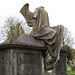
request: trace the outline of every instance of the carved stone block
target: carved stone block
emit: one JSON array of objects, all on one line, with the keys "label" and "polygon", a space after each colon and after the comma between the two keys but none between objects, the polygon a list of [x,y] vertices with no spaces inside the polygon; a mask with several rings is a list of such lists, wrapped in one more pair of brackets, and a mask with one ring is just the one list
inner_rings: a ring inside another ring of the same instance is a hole
[{"label": "carved stone block", "polygon": [[42,75],[44,71],[44,63],[43,52],[46,50],[41,48],[35,47],[28,47],[24,45],[25,46],[15,45],[3,45],[1,46],[0,47],[0,75]]}]

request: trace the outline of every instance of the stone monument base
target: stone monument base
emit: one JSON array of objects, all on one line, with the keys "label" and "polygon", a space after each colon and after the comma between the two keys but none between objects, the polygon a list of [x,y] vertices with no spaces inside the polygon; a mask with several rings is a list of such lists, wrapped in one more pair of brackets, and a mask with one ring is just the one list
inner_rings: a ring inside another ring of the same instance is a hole
[{"label": "stone monument base", "polygon": [[18,44],[2,44],[4,45],[0,45],[0,75],[43,75],[44,71],[44,54],[46,50],[46,48],[42,47],[37,47],[29,46]]}]

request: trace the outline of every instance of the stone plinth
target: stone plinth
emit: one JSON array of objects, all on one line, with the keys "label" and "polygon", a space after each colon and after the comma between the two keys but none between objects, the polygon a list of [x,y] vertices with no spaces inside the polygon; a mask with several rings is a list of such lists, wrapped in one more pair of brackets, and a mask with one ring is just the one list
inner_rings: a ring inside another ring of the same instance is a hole
[{"label": "stone plinth", "polygon": [[53,72],[54,72],[53,75],[67,75],[67,60],[66,62],[67,55],[66,57],[67,50],[61,49],[60,52],[61,50],[60,55],[60,59],[57,64]]},{"label": "stone plinth", "polygon": [[43,56],[46,50],[46,48],[40,47],[36,47],[23,45],[17,44],[2,44],[4,45],[0,45],[0,75],[43,75],[44,71],[44,56]]}]

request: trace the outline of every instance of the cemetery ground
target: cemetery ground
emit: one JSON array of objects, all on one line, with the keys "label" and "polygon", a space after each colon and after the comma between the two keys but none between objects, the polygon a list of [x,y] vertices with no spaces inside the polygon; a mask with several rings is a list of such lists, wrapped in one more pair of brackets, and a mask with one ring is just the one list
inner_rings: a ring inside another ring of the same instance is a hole
[{"label": "cemetery ground", "polygon": [[75,75],[75,72],[72,72],[71,70],[71,66],[67,65],[67,71],[68,75]]}]

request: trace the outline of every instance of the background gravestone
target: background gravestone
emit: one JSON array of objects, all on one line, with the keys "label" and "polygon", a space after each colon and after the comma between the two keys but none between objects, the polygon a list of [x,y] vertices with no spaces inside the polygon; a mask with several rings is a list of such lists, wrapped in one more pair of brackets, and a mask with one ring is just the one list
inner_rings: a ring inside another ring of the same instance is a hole
[{"label": "background gravestone", "polygon": [[75,66],[71,66],[71,71],[74,72],[75,72]]}]

